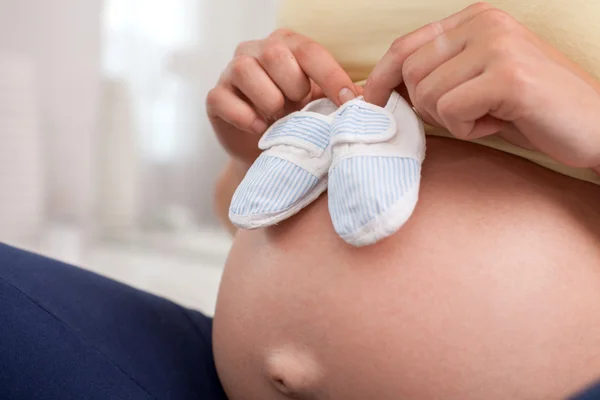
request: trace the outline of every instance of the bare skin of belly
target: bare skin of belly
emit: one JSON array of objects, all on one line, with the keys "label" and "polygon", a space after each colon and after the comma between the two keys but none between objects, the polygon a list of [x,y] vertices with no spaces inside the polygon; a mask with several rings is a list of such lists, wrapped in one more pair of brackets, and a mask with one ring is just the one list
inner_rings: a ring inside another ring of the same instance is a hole
[{"label": "bare skin of belly", "polygon": [[335,235],[328,212],[326,195],[291,220],[271,229],[238,233],[225,270],[215,316],[214,341],[217,368],[230,399],[392,400],[403,399],[562,399],[600,378],[600,187],[564,177],[520,159],[483,147],[442,138],[428,138],[428,157],[424,165],[421,198],[413,217],[398,234],[374,246],[358,249],[350,247]]}]

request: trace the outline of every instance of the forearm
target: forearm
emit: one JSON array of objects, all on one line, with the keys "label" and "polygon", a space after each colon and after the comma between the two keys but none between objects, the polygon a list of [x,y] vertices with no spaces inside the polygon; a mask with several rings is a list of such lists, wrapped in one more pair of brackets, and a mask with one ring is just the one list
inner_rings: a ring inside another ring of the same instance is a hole
[{"label": "forearm", "polygon": [[233,235],[238,230],[230,221],[228,216],[229,212],[229,208],[231,201],[236,189],[243,179],[248,169],[248,166],[238,161],[230,160],[227,165],[221,173],[216,183],[214,195],[214,203],[215,213],[225,228]]}]

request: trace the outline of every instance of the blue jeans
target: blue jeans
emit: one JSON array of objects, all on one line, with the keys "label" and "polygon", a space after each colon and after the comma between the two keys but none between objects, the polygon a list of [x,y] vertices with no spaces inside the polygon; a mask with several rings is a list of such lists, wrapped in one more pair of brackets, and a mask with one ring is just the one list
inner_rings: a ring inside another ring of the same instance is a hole
[{"label": "blue jeans", "polygon": [[[215,369],[211,343],[212,320],[204,315],[81,269],[8,247],[0,244],[0,400],[115,400],[119,399],[136,400],[217,400],[226,399]],[[577,396],[573,400],[600,400],[600,385]]]},{"label": "blue jeans", "polygon": [[204,315],[81,269],[28,253],[0,244],[0,399],[49,400],[165,399],[184,400],[209,400],[226,399],[214,366],[211,339],[212,320]]}]

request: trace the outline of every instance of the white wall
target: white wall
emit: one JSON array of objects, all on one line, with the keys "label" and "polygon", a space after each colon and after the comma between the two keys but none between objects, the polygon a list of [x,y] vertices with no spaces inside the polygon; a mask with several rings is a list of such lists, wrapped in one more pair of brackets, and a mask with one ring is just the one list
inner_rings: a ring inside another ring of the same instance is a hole
[{"label": "white wall", "polygon": [[[272,32],[275,28],[277,5],[277,0],[221,0],[217,1],[208,1],[205,10],[204,23],[201,27],[206,46],[197,56],[197,80],[200,91],[204,97],[216,83],[225,66],[231,61],[236,46],[243,41],[263,38]],[[200,147],[204,150],[199,154],[199,166],[195,167],[202,171],[216,171],[220,170],[228,158],[222,150],[206,118]],[[196,195],[192,198],[206,200],[195,205],[201,219],[217,221],[213,216],[212,196],[202,195],[207,189],[212,190],[216,181],[216,173],[202,175],[195,184]],[[199,110],[205,114],[204,101]]]},{"label": "white wall", "polygon": [[[94,176],[97,152],[100,146],[95,129],[103,124],[101,85],[101,22],[102,0],[0,0],[0,56],[4,53],[23,53],[34,60],[41,108],[40,125],[44,140],[42,148],[45,157],[47,197],[45,201],[48,216],[55,220],[86,222],[92,216],[92,204],[98,179]],[[197,24],[193,29],[200,33],[202,40],[197,47],[182,49],[187,55],[186,67],[190,68],[190,76],[185,80],[196,97],[194,102],[187,102],[192,106],[193,124],[198,129],[190,133],[188,148],[195,149],[187,161],[182,158],[167,176],[169,185],[178,188],[177,201],[194,209],[201,222],[212,220],[211,192],[217,171],[226,160],[206,120],[203,108],[203,97],[216,81],[222,69],[230,59],[236,44],[240,41],[266,36],[274,27],[275,0],[188,0],[200,4]],[[154,199],[159,202],[166,186],[154,179],[153,184],[161,193],[144,193],[142,206]],[[123,165],[116,167],[113,152],[111,157],[98,160],[105,164],[112,161],[114,176],[122,178]],[[123,159],[137,161],[133,154],[127,158],[125,153]],[[108,190],[113,190],[117,185],[111,180]],[[114,193],[107,194],[113,201]],[[118,182],[123,186],[127,180]]]},{"label": "white wall", "polygon": [[38,112],[37,86],[32,61],[26,57],[0,53],[0,240],[7,241],[34,237],[39,234],[44,220],[44,189],[42,148]]},{"label": "white wall", "polygon": [[[214,217],[212,192],[218,171],[226,164],[227,157],[220,147],[205,114],[205,96],[214,85],[223,69],[231,59],[237,44],[242,41],[263,37],[273,30],[275,23],[275,9],[273,0],[137,0],[107,0],[107,26],[104,61],[107,74],[128,92],[133,112],[133,125],[138,143],[137,155],[131,154],[129,158],[139,160],[137,165],[127,162],[125,153],[120,159],[124,167],[115,168],[105,182],[112,182],[101,193],[102,215],[119,215],[119,220],[136,219],[144,225],[179,225],[184,220],[204,226],[218,224]],[[115,129],[110,136],[115,138],[112,148],[128,148],[126,129]],[[115,196],[114,189],[137,186],[139,190],[136,196],[127,196],[124,191],[118,190],[124,196]],[[111,114],[125,115],[126,100],[121,106],[113,102]],[[124,217],[135,211],[130,200],[138,198],[137,218]],[[124,185],[123,181],[135,180],[137,174],[139,185],[134,182]],[[138,12],[146,2],[145,13]],[[109,172],[103,165],[102,173]],[[119,152],[112,149],[111,155]]]},{"label": "white wall", "polygon": [[88,218],[91,205],[92,189],[94,130],[97,117],[97,104],[100,85],[100,24],[101,0],[0,0],[0,53],[11,53],[24,54],[33,58],[36,71],[41,109],[40,117],[48,187],[47,211],[50,218],[70,221],[83,222]]}]

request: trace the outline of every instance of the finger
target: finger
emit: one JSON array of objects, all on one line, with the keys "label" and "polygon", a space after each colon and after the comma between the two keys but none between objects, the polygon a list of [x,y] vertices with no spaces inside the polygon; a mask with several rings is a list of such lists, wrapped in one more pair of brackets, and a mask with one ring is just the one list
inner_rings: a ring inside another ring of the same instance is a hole
[{"label": "finger", "polygon": [[[404,84],[402,84],[395,88],[395,89],[410,105],[414,107],[414,104],[411,98],[410,97],[410,93],[409,95],[408,90]],[[364,87],[363,89],[363,94],[364,92]]]},{"label": "finger", "polygon": [[395,90],[401,90],[399,93],[410,103],[417,112],[421,119],[427,124],[433,126],[441,127],[444,125],[440,122],[429,113],[425,107],[420,106],[417,100],[416,95],[414,90],[409,92],[407,87],[403,84]]},{"label": "finger", "polygon": [[531,151],[536,151],[537,149],[516,127],[513,123],[508,123],[497,135],[501,137],[506,141],[515,145]]},{"label": "finger", "polygon": [[489,115],[486,115],[475,122],[471,132],[468,137],[469,140],[474,140],[479,139],[484,137],[501,133],[509,124],[508,122],[501,120]]},{"label": "finger", "polygon": [[298,105],[298,109],[302,109],[303,108],[311,102],[318,99],[324,98],[326,97],[323,91],[314,81],[310,80],[311,88],[310,92]]},{"label": "finger", "polygon": [[319,44],[300,35],[292,34],[284,38],[289,47],[305,74],[319,86],[327,97],[338,105],[340,105],[356,97],[355,86],[350,77],[328,51]]},{"label": "finger", "polygon": [[[326,97],[322,89],[313,81],[311,81],[311,93],[301,102],[299,104],[298,110],[303,108],[311,102],[315,100],[321,99]],[[361,96],[363,92],[363,87],[359,85],[354,85],[354,90],[357,95]]]},{"label": "finger", "polygon": [[[414,96],[409,93],[406,85],[402,84],[395,89],[417,112],[421,120],[423,120],[426,124],[434,126],[440,127],[443,125],[439,123],[424,110],[426,109],[417,110],[415,103],[416,102],[413,98]],[[364,88],[363,91],[364,93]]]},{"label": "finger", "polygon": [[365,88],[365,100],[372,103],[382,106],[386,103],[393,90],[403,82],[402,72],[404,64],[407,58],[422,46],[448,31],[472,19],[477,15],[491,8],[491,6],[485,3],[477,3],[468,7],[460,12],[440,21],[429,24],[396,40],[392,45],[388,51],[378,63],[368,78]]},{"label": "finger", "polygon": [[248,41],[240,43],[236,48],[234,53],[234,57],[246,55],[254,57],[258,57],[260,54],[261,45],[261,41],[257,40],[251,40],[253,41]]},{"label": "finger", "polygon": [[430,74],[424,77],[415,87],[408,89],[414,99],[415,108],[422,116],[424,112],[436,121],[438,124],[443,125],[443,121],[438,114],[438,103],[441,97],[460,85],[476,77],[482,73],[485,65],[482,60],[478,55],[476,49],[470,51],[468,50],[451,59],[435,69]]},{"label": "finger", "polygon": [[262,50],[258,59],[260,64],[278,87],[280,88],[286,98],[294,102],[298,102],[304,99],[311,92],[311,83],[308,77],[302,70],[291,50],[285,44],[282,40],[276,39],[269,39],[263,42]]},{"label": "finger", "polygon": [[231,65],[231,84],[238,89],[247,97],[254,107],[258,109],[263,115],[271,117],[279,113],[283,108],[285,104],[285,98],[279,89],[253,56],[240,56],[235,58]]},{"label": "finger", "polygon": [[466,50],[467,40],[469,33],[462,29],[456,28],[449,31],[445,34],[440,35],[418,49],[405,60],[402,71],[402,78],[409,91],[413,91],[417,85],[434,71]]},{"label": "finger", "polygon": [[237,96],[232,91],[220,86],[209,92],[206,103],[207,113],[211,121],[221,120],[229,124],[242,131],[260,134],[264,133],[267,128],[267,124],[252,107]]},{"label": "finger", "polygon": [[[261,42],[257,40],[252,40],[254,41],[249,41],[240,43],[236,48],[234,54],[233,60],[236,60],[240,58],[247,57],[251,57],[258,58],[260,55],[260,44]],[[232,71],[232,67],[233,61],[232,61],[223,72],[220,77],[218,83],[226,86],[231,83]]]},{"label": "finger", "polygon": [[[219,142],[229,155],[238,160],[242,161],[249,166],[257,159],[261,152],[258,146],[260,135],[244,134],[232,135],[222,134],[217,136]],[[211,124],[216,132],[226,132],[231,129],[231,124],[217,117],[211,118]]]},{"label": "finger", "polygon": [[445,126],[454,136],[463,139],[475,139],[500,132],[507,122],[496,118],[489,114],[503,108],[503,103],[507,97],[504,89],[492,75],[484,73],[473,79],[466,82],[450,91],[441,97],[438,103],[437,111]]}]

